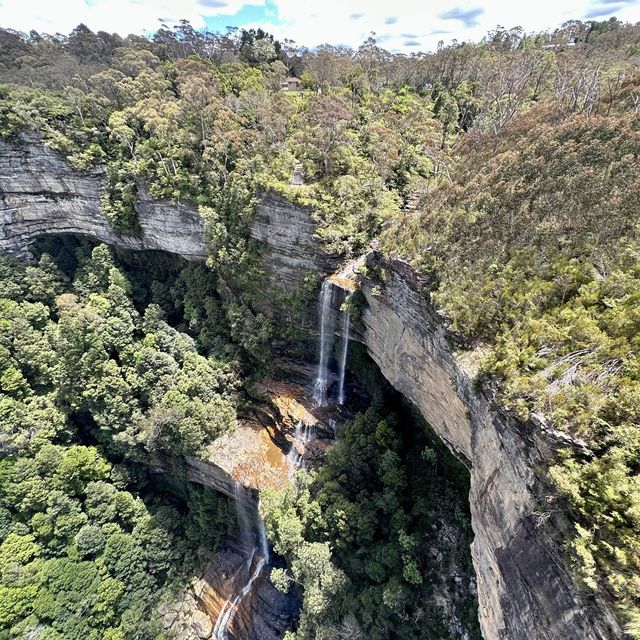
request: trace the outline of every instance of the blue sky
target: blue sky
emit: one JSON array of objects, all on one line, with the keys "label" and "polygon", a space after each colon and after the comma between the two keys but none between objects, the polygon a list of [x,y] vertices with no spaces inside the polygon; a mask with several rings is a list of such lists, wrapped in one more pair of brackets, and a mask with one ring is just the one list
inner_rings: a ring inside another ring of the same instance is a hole
[{"label": "blue sky", "polygon": [[539,0],[532,2],[497,0],[319,0],[139,0],[0,0],[0,26],[26,31],[33,28],[50,33],[67,33],[81,21],[93,29],[125,34],[153,32],[163,22],[171,24],[182,18],[188,19],[195,27],[222,31],[226,26],[261,27],[282,39],[289,38],[301,45],[312,47],[324,43],[357,46],[373,32],[381,44],[392,51],[412,52],[434,50],[439,40],[478,40],[489,30],[499,25],[506,27],[521,26],[527,31],[554,28],[569,19],[606,19],[613,15],[630,22],[640,22],[640,0]]},{"label": "blue sky", "polygon": [[[238,11],[232,15],[217,14],[203,15],[205,26],[209,31],[224,31],[227,26],[241,26],[249,24],[261,25],[260,24],[280,26],[284,22],[278,17],[277,7],[273,2],[267,1],[264,5],[246,4]],[[213,0],[213,2],[223,2],[226,0]]]}]

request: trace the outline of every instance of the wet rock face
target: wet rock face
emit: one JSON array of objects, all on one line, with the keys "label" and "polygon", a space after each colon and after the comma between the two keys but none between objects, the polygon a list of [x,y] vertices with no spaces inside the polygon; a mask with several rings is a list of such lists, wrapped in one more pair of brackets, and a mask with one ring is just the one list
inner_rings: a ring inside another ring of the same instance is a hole
[{"label": "wet rock face", "polygon": [[266,576],[263,576],[256,585],[256,589],[242,606],[245,610],[235,618],[230,630],[235,640],[281,640],[286,630],[294,627],[299,616],[300,608],[300,602],[294,591],[284,594],[277,589]]},{"label": "wet rock face", "polygon": [[100,196],[104,181],[104,169],[98,168],[84,172],[78,172],[69,167],[59,154],[42,146],[35,137],[26,137],[21,145],[0,141],[0,249],[18,254],[25,253],[33,239],[45,234],[76,234],[88,236],[111,245],[133,250],[162,250],[177,254],[189,260],[202,260],[206,258],[203,225],[195,206],[151,199],[141,183],[136,207],[142,231],[141,238],[124,236],[112,230],[100,210]]},{"label": "wet rock face", "polygon": [[[246,565],[246,559],[241,553],[231,550],[218,553],[206,566],[201,576],[194,579],[178,596],[173,602],[161,606],[159,610],[164,628],[181,640],[202,640],[211,638],[212,631],[226,601],[236,595],[249,569]],[[228,635],[230,640],[280,640],[287,629],[293,626],[297,618],[300,604],[294,591],[284,594],[276,589],[265,574],[256,581],[255,588],[242,602],[234,612],[229,624]]]},{"label": "wet rock face", "polygon": [[[236,429],[219,437],[206,448],[199,458],[189,456],[185,457],[187,479],[214,489],[232,498],[237,497],[234,490],[236,481],[248,489],[244,494],[252,503],[257,502],[258,491],[268,487],[278,490],[284,488],[289,482],[291,470],[287,454],[294,445],[293,437],[298,422],[312,429],[315,435],[313,441],[305,445],[300,454],[310,466],[316,466],[324,460],[325,451],[334,436],[334,425],[352,416],[347,409],[334,406],[321,407],[315,406],[313,398],[313,367],[302,366],[291,369],[287,362],[280,371],[281,375],[291,376],[290,380],[266,378],[254,385],[253,392],[263,400],[255,399],[239,418]],[[171,472],[171,456],[156,454],[153,462],[161,469]]]}]

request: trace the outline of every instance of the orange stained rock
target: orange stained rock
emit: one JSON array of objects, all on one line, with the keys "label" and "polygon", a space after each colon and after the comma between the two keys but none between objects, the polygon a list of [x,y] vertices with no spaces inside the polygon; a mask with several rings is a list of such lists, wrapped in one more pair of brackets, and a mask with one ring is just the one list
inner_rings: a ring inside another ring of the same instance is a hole
[{"label": "orange stained rock", "polygon": [[346,274],[341,273],[331,275],[328,279],[337,286],[345,290],[352,292],[356,290],[357,286],[355,279],[351,279]]},{"label": "orange stained rock", "polygon": [[245,486],[254,489],[262,489],[268,487],[279,489],[283,488],[287,482],[288,476],[288,468],[285,454],[272,440],[266,428],[254,421],[245,420],[240,422],[236,430],[217,439],[207,450],[207,459],[223,469],[226,473]]}]

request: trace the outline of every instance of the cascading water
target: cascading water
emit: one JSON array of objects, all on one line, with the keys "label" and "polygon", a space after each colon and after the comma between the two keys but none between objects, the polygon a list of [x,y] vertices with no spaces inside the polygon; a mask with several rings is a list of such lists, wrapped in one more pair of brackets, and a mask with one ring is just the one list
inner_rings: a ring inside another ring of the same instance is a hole
[{"label": "cascading water", "polygon": [[345,401],[345,393],[344,388],[346,368],[349,339],[350,319],[350,313],[343,311],[342,334],[342,339],[343,339],[340,359],[339,378],[339,385],[338,404],[343,405]]},{"label": "cascading water", "polygon": [[269,548],[263,521],[257,513],[257,541],[255,537],[255,529],[251,526],[252,520],[247,504],[244,487],[236,481],[234,489],[236,508],[240,530],[240,535],[244,553],[249,549],[247,560],[241,568],[250,571],[254,561],[258,558],[254,568],[250,575],[248,580],[238,594],[232,599],[228,599],[223,605],[213,630],[212,636],[213,640],[228,640],[228,627],[235,612],[245,597],[251,593],[254,583],[261,574],[263,569],[269,562]]},{"label": "cascading water", "polygon": [[235,480],[234,487],[234,498],[237,518],[240,530],[240,540],[243,547],[242,552],[246,553],[255,547],[254,532],[251,515],[247,506],[247,492],[244,486],[239,482]]},{"label": "cascading water", "polygon": [[333,286],[329,280],[325,280],[322,284],[320,298],[320,328],[319,361],[314,389],[314,399],[318,406],[323,406],[327,404],[327,397],[329,374],[328,364],[333,345],[334,337],[335,312],[332,306],[333,292]]},{"label": "cascading water", "polygon": [[306,445],[314,439],[315,435],[315,428],[302,422],[300,419],[296,425],[293,442],[287,456],[287,460],[289,471],[289,476],[291,479],[299,468],[305,468],[304,452]]},{"label": "cascading water", "polygon": [[[217,620],[211,637],[215,640],[228,640],[228,629],[234,614],[246,596],[251,593],[254,584],[269,561],[269,548],[263,521],[257,513],[257,541],[256,539],[256,527],[251,525],[254,519],[247,506],[249,502],[244,494],[246,489],[237,481],[235,487],[235,501],[243,548],[243,553],[247,553],[247,559],[239,571],[245,570],[250,573],[248,580],[238,594],[224,603]],[[329,372],[329,364],[335,337],[336,312],[333,305],[334,287],[328,278],[322,284],[320,296],[320,327],[319,358],[313,396],[317,406],[325,406],[328,402]],[[293,443],[287,457],[290,478],[294,476],[297,469],[305,467],[304,453],[306,445],[315,438],[315,428],[298,420],[295,431]],[[343,312],[341,329],[342,339],[339,366],[339,379],[338,402],[341,406],[345,401],[345,379],[350,327],[350,313]]]},{"label": "cascading water", "polygon": [[[329,362],[333,348],[336,320],[336,313],[334,305],[334,286],[330,279],[326,279],[321,286],[319,310],[320,314],[320,326],[319,357],[313,397],[318,406],[324,406],[328,404],[329,371]],[[349,337],[350,321],[350,314],[342,311],[342,324],[341,331],[343,341],[341,347],[339,367],[339,381],[338,404],[342,405],[345,401],[345,393],[344,388]]]},{"label": "cascading water", "polygon": [[299,420],[296,425],[293,442],[292,442],[291,447],[287,456],[287,462],[289,470],[289,477],[293,476],[299,465],[302,460],[302,456],[298,448],[303,444],[305,426],[303,424],[301,420]]}]

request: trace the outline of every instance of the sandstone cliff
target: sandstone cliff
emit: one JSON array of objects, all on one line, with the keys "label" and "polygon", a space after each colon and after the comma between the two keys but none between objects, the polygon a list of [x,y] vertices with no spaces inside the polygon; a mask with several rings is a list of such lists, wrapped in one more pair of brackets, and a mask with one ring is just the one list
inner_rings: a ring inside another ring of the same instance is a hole
[{"label": "sandstone cliff", "polygon": [[[363,315],[364,331],[361,338],[388,381],[416,405],[427,421],[471,471],[471,517],[475,534],[472,552],[477,577],[482,631],[487,640],[605,640],[624,636],[605,601],[597,597],[588,598],[577,591],[562,552],[562,537],[566,526],[561,513],[549,506],[541,474],[554,450],[569,443],[542,423],[522,424],[500,411],[489,398],[472,387],[469,374],[453,352],[441,319],[431,304],[418,274],[401,261],[384,264],[388,275],[382,283],[362,279],[362,286],[368,305]],[[84,173],[73,172],[56,154],[35,144],[11,145],[0,141],[0,248],[16,252],[24,251],[33,238],[45,233],[79,233],[128,249],[163,249],[191,259],[203,259],[206,253],[200,219],[192,207],[166,202],[151,202],[143,193],[138,208],[143,233],[141,239],[118,236],[109,227],[99,211],[99,197],[103,176],[100,170]],[[313,239],[314,224],[309,212],[272,194],[263,197],[251,234],[265,246],[265,268],[274,286],[295,292],[310,271],[325,277],[335,269],[335,257],[325,255]],[[214,484],[229,492],[228,478],[216,475]],[[194,479],[202,471],[193,466]]]},{"label": "sandstone cliff", "polygon": [[308,208],[293,204],[278,194],[272,192],[262,193],[256,211],[256,215],[250,230],[250,235],[264,246],[264,268],[270,276],[274,285],[282,289],[294,292],[302,286],[306,276],[319,274],[323,276],[331,273],[338,267],[338,257],[329,254],[321,248],[315,237],[316,225]]},{"label": "sandstone cliff", "polygon": [[[583,595],[576,587],[561,546],[569,526],[557,505],[546,500],[552,490],[543,483],[543,471],[557,449],[575,444],[540,421],[524,424],[505,415],[482,391],[475,389],[462,358],[455,355],[442,318],[429,302],[428,291],[417,272],[401,261],[386,262],[380,255],[371,254],[368,267],[382,266],[387,275],[382,283],[360,278],[367,303],[362,319],[364,327],[356,327],[351,336],[361,340],[387,380],[419,409],[423,416],[452,451],[471,470],[470,502],[475,539],[471,552],[477,576],[480,619],[483,635],[488,640],[602,640],[624,637],[609,604],[603,597]],[[323,276],[331,275],[336,259],[318,260],[310,213],[302,208],[279,203],[273,216],[269,215],[268,204],[263,205],[263,214],[252,234],[263,242],[272,261],[264,264],[275,283],[299,284],[305,269],[314,267]],[[309,250],[308,257],[299,256],[299,252]]]},{"label": "sandstone cliff", "polygon": [[100,168],[84,172],[73,171],[59,154],[40,145],[34,137],[26,137],[20,145],[0,140],[0,249],[14,253],[23,253],[34,239],[43,234],[62,234],[69,233],[83,235],[123,248],[137,250],[147,249],[162,250],[178,254],[189,260],[203,259],[207,256],[202,222],[196,208],[191,205],[150,199],[143,185],[139,185],[139,199],[136,207],[142,231],[140,238],[121,235],[112,230],[100,210],[100,195],[104,180],[104,171]]},{"label": "sandstone cliff", "polygon": [[557,448],[571,446],[571,441],[540,423],[522,423],[507,416],[481,391],[475,390],[461,360],[453,352],[441,319],[432,305],[418,273],[401,261],[388,261],[372,253],[367,261],[370,272],[382,266],[386,274],[382,282],[362,278],[362,288],[368,303],[362,318],[365,326],[364,339],[368,351],[392,385],[410,399],[449,447],[470,466],[471,480],[470,503],[475,539],[471,551],[478,582],[479,612],[483,636],[488,640],[597,640],[619,638],[623,635],[607,603],[598,598],[584,596],[577,591],[562,552],[562,530],[567,527],[556,507],[547,501],[548,489],[538,477]]}]

